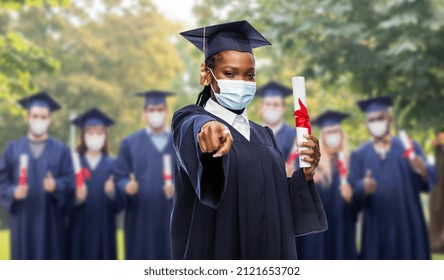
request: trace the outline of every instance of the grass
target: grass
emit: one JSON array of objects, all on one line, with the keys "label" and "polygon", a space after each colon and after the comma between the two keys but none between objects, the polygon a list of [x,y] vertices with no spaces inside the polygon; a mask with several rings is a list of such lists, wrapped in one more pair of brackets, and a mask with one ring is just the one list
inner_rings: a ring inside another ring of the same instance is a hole
[{"label": "grass", "polygon": [[[9,260],[10,258],[9,237],[9,230],[0,230],[0,260]],[[123,231],[119,230],[117,235],[118,249],[118,259],[123,261],[124,257],[124,240]],[[444,260],[444,254],[433,254],[432,259],[435,260]]]}]

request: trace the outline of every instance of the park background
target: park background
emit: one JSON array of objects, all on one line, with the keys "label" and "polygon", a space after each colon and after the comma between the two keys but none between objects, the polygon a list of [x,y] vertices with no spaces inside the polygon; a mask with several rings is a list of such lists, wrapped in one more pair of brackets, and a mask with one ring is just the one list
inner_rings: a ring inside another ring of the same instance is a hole
[{"label": "park background", "polygon": [[[41,90],[47,90],[64,108],[54,114],[50,134],[70,145],[75,145],[77,132],[69,123],[70,118],[92,107],[98,107],[118,121],[110,130],[112,154],[116,154],[121,139],[144,126],[142,118],[143,99],[134,97],[134,93],[150,89],[171,90],[177,95],[168,101],[171,112],[187,104],[194,103],[201,88],[199,84],[199,71],[203,56],[197,49],[179,35],[180,31],[223,22],[246,19],[274,45],[256,50],[258,88],[272,79],[291,87],[291,76],[306,76],[309,113],[313,117],[330,108],[351,113],[352,117],[344,123],[351,151],[369,137],[363,123],[363,117],[355,103],[362,98],[389,95],[395,99],[393,134],[403,127],[420,144],[431,161],[433,157],[431,142],[436,131],[444,127],[444,0],[276,0],[232,0],[15,0],[0,0],[0,151],[4,149],[8,142],[25,134],[24,111],[15,103],[18,99]],[[0,207],[0,259],[9,259],[9,237],[7,213]],[[260,122],[258,111],[259,101],[255,100],[248,108],[251,120]],[[292,99],[288,99],[287,122],[292,123]],[[119,258],[123,257],[123,237],[119,230]],[[428,215],[428,196],[422,195],[426,218]],[[433,255],[436,260],[444,255]]]}]

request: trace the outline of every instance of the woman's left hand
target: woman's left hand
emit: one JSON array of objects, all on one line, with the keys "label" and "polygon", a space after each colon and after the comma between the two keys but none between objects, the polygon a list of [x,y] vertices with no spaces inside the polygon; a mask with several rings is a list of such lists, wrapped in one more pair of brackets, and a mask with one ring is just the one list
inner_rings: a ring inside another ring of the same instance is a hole
[{"label": "woman's left hand", "polygon": [[303,150],[299,150],[299,156],[303,156],[302,161],[310,163],[311,167],[302,168],[307,182],[314,179],[313,178],[320,160],[321,155],[319,143],[319,139],[311,135],[302,135],[309,141],[305,142],[298,143],[296,138],[296,143],[299,147],[303,147],[307,148]]}]

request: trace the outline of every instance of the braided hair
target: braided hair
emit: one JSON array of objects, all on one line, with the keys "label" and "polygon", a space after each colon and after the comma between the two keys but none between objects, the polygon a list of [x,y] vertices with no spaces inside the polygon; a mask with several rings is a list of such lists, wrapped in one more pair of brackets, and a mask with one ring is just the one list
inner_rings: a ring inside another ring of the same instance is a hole
[{"label": "braided hair", "polygon": [[[202,107],[204,107],[209,99],[211,98],[211,87],[212,86],[208,85],[203,88],[203,89],[199,94],[197,99],[196,104]],[[215,54],[205,60],[205,66],[209,68],[214,71],[216,65],[216,61],[218,56],[218,54]]]}]

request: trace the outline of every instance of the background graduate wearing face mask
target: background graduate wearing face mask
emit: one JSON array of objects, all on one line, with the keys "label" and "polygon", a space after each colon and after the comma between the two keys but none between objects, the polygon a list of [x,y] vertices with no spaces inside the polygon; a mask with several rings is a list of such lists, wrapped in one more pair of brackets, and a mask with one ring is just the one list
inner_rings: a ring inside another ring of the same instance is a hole
[{"label": "background graduate wearing face mask", "polygon": [[400,139],[390,134],[390,126],[392,119],[388,109],[392,104],[391,97],[378,97],[358,102],[359,107],[366,115],[366,122],[371,138],[352,153],[350,161],[350,172],[349,181],[353,188],[353,201],[363,210],[363,230],[361,252],[361,259],[430,259],[430,251],[426,227],[419,195],[423,192],[427,192],[434,186],[434,168],[428,165],[423,153],[417,143],[413,143],[416,156],[412,159],[405,156],[405,149]]},{"label": "background graduate wearing face mask", "polygon": [[144,114],[147,123],[147,127],[140,130],[129,136],[121,142],[118,159],[115,170],[115,178],[117,189],[125,199],[125,249],[126,259],[170,259],[169,227],[172,204],[172,198],[174,194],[174,187],[164,175],[163,164],[164,156],[168,154],[174,167],[174,151],[171,134],[166,122],[168,114],[166,103],[166,97],[171,96],[172,93],[154,90],[137,94],[145,99]]},{"label": "background graduate wearing face mask", "polygon": [[355,226],[357,218],[357,212],[353,204],[351,187],[341,177],[346,176],[346,162],[341,161],[345,159],[340,158],[340,153],[345,155],[346,151],[345,147],[346,145],[345,134],[340,123],[350,115],[334,111],[327,111],[314,120],[313,124],[321,127],[321,144],[322,158],[317,172],[315,175],[315,182],[322,200],[329,224],[329,229],[325,232],[297,238],[298,258],[310,260],[316,259],[323,260],[332,260],[357,259],[355,231]]},{"label": "background graduate wearing face mask", "polygon": [[122,199],[116,195],[112,172],[115,164],[115,159],[109,155],[107,127],[113,125],[114,121],[98,109],[93,108],[70,122],[81,129],[80,140],[77,150],[85,181],[83,186],[77,186],[75,198],[71,201],[73,205],[69,216],[68,231],[68,258],[78,260],[116,259],[116,216],[122,206]]},{"label": "background graduate wearing face mask", "polygon": [[255,65],[252,48],[271,44],[246,21],[239,21],[201,28],[180,33],[187,39],[204,52],[206,61],[201,70],[201,81],[205,88],[199,95],[197,105],[186,106],[175,113],[172,124],[174,141],[179,166],[176,170],[176,193],[172,218],[171,240],[173,259],[296,259],[295,236],[325,230],[327,226],[323,208],[312,179],[320,156],[316,138],[311,136],[306,144],[308,150],[304,152],[312,167],[294,172],[292,178],[287,178],[284,160],[271,130],[248,120],[246,105],[252,100],[252,89],[255,84]]},{"label": "background graduate wearing face mask", "polygon": [[[28,110],[26,119],[29,126],[28,135],[9,143],[0,158],[0,202],[11,213],[11,233],[12,259],[65,259],[65,226],[64,222],[67,206],[74,190],[74,181],[72,163],[69,148],[61,142],[49,136],[48,131],[52,113],[61,108],[45,91],[17,101],[21,106]],[[27,165],[26,174],[20,173],[20,163],[26,157]]]},{"label": "background graduate wearing face mask", "polygon": [[[287,162],[295,146],[294,139],[296,136],[295,128],[284,123],[285,105],[285,98],[292,94],[292,89],[284,86],[276,82],[271,81],[257,91],[256,95],[263,98],[262,99],[260,110],[260,114],[263,120],[263,125],[269,127],[273,132],[277,143],[285,161]],[[299,162],[296,157],[286,168],[288,177],[291,177],[294,170],[299,168]]]}]

